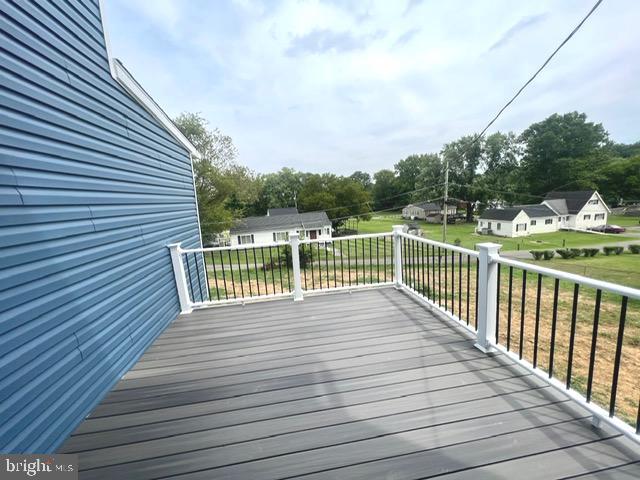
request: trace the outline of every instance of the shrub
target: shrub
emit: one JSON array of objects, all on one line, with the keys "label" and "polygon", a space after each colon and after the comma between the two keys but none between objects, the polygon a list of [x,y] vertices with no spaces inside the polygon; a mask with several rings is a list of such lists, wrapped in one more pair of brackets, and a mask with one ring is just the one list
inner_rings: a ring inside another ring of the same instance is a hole
[{"label": "shrub", "polygon": [[640,244],[633,244],[628,246],[629,251],[634,254],[640,254]]},{"label": "shrub", "polygon": [[459,246],[460,246],[462,242],[460,238],[456,238],[454,241],[454,245]]},{"label": "shrub", "polygon": [[545,251],[539,251],[533,250],[529,252],[531,253],[531,254],[535,260],[540,260],[543,258],[544,252]]},{"label": "shrub", "polygon": [[544,260],[548,260],[552,259],[555,255],[555,252],[552,250],[544,250],[543,253]]},{"label": "shrub", "polygon": [[607,256],[611,255],[615,251],[615,247],[608,246],[604,246],[606,247],[603,247],[603,253]]},{"label": "shrub", "polygon": [[614,253],[617,255],[621,255],[623,253],[624,249],[624,247],[622,246],[617,246],[615,247],[614,248]]},{"label": "shrub", "polygon": [[573,253],[573,257],[578,257],[582,255],[583,253],[583,249],[575,248],[570,248],[569,250]]},{"label": "shrub", "polygon": [[592,257],[596,256],[599,252],[599,249],[597,248],[584,248],[583,251],[583,255],[586,257]]},{"label": "shrub", "polygon": [[575,257],[575,253],[571,250],[567,249],[559,249],[555,251],[564,259],[569,259]]}]

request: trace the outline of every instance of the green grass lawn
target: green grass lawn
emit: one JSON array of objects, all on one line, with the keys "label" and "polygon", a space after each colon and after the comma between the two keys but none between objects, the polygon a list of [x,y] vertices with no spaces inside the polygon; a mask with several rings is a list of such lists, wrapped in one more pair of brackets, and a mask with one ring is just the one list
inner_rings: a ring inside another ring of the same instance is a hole
[{"label": "green grass lawn", "polygon": [[[471,224],[447,225],[447,243],[454,243],[456,239],[460,240],[463,247],[474,249],[477,243],[492,242],[502,244],[502,251],[548,249],[579,247],[604,244],[619,241],[627,240],[631,237],[619,235],[601,235],[564,231],[533,235],[528,237],[514,238],[507,238],[489,235],[480,235],[475,232],[476,223]],[[368,233],[390,232],[393,225],[407,223],[401,217],[399,213],[375,214],[370,221],[360,221],[358,225],[358,234]],[[425,237],[434,240],[442,241],[442,225],[436,224],[429,224],[423,221],[415,221],[421,228]]]},{"label": "green grass lawn", "polygon": [[619,225],[619,226],[628,227],[633,226],[640,227],[640,218],[636,217],[617,215],[610,215],[608,218],[608,224]]},{"label": "green grass lawn", "polygon": [[536,261],[532,259],[526,261],[534,264],[546,267],[586,276],[635,288],[640,288],[640,255],[626,252],[621,255],[614,255],[606,256],[601,253],[594,257],[579,257],[571,259],[562,259],[557,257],[547,261],[542,260]]}]

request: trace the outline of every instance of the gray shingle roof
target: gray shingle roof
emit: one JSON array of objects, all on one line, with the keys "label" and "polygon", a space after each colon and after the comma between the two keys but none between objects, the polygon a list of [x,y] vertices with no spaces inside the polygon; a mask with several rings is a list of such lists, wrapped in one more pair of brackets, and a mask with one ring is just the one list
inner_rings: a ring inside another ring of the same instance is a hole
[{"label": "gray shingle roof", "polygon": [[241,234],[262,231],[287,231],[299,229],[320,228],[326,226],[330,226],[331,222],[325,211],[289,214],[270,216],[247,217],[238,221],[238,224],[230,229],[230,234]]},{"label": "gray shingle roof", "polygon": [[268,209],[267,215],[270,216],[282,215],[289,214],[297,214],[298,212],[297,208],[295,207],[285,207],[283,208],[272,208]]},{"label": "gray shingle roof", "polygon": [[569,213],[574,214],[578,213],[585,205],[595,192],[595,190],[589,190],[585,191],[565,191],[551,192],[546,195],[545,200],[564,199]]},{"label": "gray shingle roof", "polygon": [[510,207],[502,209],[489,209],[482,213],[480,219],[512,221],[522,210],[531,218],[550,217],[555,216],[555,214],[548,206],[541,204],[534,204],[532,205],[523,205]]},{"label": "gray shingle roof", "polygon": [[418,202],[420,203],[411,204],[415,207],[421,208],[422,209],[426,211],[435,211],[439,212],[442,210],[442,206],[431,202]]},{"label": "gray shingle roof", "polygon": [[545,202],[559,215],[565,215],[569,213],[569,212],[565,198],[560,198],[556,199],[545,199]]}]

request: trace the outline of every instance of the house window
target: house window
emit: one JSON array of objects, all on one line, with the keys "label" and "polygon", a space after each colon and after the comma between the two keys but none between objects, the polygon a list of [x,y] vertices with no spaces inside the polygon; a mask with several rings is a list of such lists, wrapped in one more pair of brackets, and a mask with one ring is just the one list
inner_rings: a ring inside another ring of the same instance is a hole
[{"label": "house window", "polygon": [[591,215],[589,214],[585,214],[583,217],[584,220],[589,220],[591,219]]},{"label": "house window", "polygon": [[565,221],[569,221],[570,217],[571,216],[566,216],[565,219]]},{"label": "house window", "polygon": [[588,203],[590,205],[595,205],[599,204],[599,200],[597,199],[592,199],[594,200],[589,200]]},{"label": "house window", "polygon": [[537,221],[535,220],[531,220],[531,226],[536,226]]},{"label": "house window", "polygon": [[597,220],[603,220],[605,219],[605,215],[602,213],[600,214],[595,214],[595,215],[594,219]]},{"label": "house window", "polygon": [[331,231],[330,233],[330,227],[325,227],[325,235],[330,235]]},{"label": "house window", "polygon": [[525,223],[521,224],[516,224],[516,232],[522,231],[526,231],[527,224]]},{"label": "house window", "polygon": [[496,226],[497,230],[501,230],[501,223],[497,223]]},{"label": "house window", "polygon": [[492,222],[488,222],[488,229],[491,229],[492,227]]},{"label": "house window", "polygon": [[249,244],[254,243],[254,236],[253,234],[249,234],[247,235],[239,235],[237,236],[238,242],[238,244],[242,245],[245,244]]},{"label": "house window", "polygon": [[484,226],[484,222],[480,221],[479,223],[480,227],[483,227]]},{"label": "house window", "polygon": [[275,242],[284,241],[288,241],[289,239],[289,233],[287,232],[273,232],[273,241]]},{"label": "house window", "polygon": [[545,219],[545,225],[549,225],[553,224],[553,219]]}]

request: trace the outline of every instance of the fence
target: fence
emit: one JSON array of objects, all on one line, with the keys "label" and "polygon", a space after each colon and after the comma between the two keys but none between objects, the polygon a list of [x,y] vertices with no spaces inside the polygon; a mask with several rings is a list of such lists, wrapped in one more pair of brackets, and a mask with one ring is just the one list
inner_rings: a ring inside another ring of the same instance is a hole
[{"label": "fence", "polygon": [[203,249],[182,250],[179,245],[170,245],[182,311],[187,312],[194,308],[257,299],[289,297],[299,301],[307,294],[393,285],[414,295],[432,309],[445,315],[475,334],[477,347],[485,352],[501,352],[568,395],[590,411],[596,424],[603,420],[638,442],[640,429],[640,290],[505,258],[499,255],[500,244],[477,244],[478,252],[403,233],[401,226],[395,226],[393,233],[348,236],[325,241],[300,239],[293,232],[288,242]]}]

